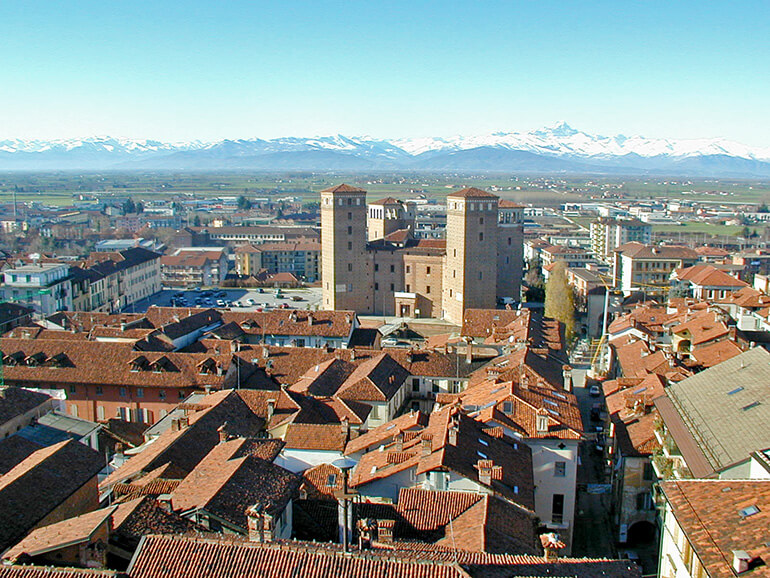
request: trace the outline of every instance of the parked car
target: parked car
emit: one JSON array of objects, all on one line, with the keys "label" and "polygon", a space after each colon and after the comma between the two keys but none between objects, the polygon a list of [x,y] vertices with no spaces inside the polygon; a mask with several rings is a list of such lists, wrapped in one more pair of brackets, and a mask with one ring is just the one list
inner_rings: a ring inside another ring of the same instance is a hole
[{"label": "parked car", "polygon": [[246,301],[246,303],[250,306],[254,306],[257,304],[255,300],[252,298],[248,298]]},{"label": "parked car", "polygon": [[291,297],[292,301],[299,302],[299,301],[303,301],[303,297],[299,296],[300,295],[296,295]]},{"label": "parked car", "polygon": [[599,397],[601,393],[601,391],[598,385],[592,385],[589,390],[589,393],[591,397]]},{"label": "parked car", "polygon": [[222,299],[217,299],[216,303],[218,307],[223,307],[226,305],[224,300]]}]

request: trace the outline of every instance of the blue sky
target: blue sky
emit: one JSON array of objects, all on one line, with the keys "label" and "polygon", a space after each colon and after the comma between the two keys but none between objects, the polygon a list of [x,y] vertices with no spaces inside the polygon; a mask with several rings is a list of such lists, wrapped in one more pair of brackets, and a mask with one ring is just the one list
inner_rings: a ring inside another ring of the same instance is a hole
[{"label": "blue sky", "polygon": [[680,138],[725,137],[752,145],[770,146],[770,6],[769,2],[613,1],[410,1],[404,2],[244,1],[61,2],[57,1],[0,2],[0,138],[57,138],[98,135],[177,140],[321,135],[337,133],[391,138],[531,130],[563,119],[586,132]]}]

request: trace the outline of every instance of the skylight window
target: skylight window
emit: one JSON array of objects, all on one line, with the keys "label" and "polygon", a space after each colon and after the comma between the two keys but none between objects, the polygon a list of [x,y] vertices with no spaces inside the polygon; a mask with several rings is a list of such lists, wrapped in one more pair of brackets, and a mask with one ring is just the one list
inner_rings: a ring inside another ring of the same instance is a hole
[{"label": "skylight window", "polygon": [[563,394],[556,392],[552,392],[552,395],[560,399],[564,400],[568,399]]},{"label": "skylight window", "polygon": [[393,429],[395,426],[395,424],[391,424],[386,427],[386,431]]},{"label": "skylight window", "polygon": [[480,438],[478,440],[480,444],[485,445],[483,446],[487,446],[489,445],[488,442]]},{"label": "skylight window", "polygon": [[734,395],[744,390],[744,386],[740,386],[728,392],[727,395]]},{"label": "skylight window", "polygon": [[483,453],[479,451],[476,451],[477,455],[483,459],[489,459],[486,457],[488,456]]},{"label": "skylight window", "polygon": [[760,403],[759,401],[755,401],[741,408],[743,411],[747,411],[751,409],[760,405]]},{"label": "skylight window", "polygon": [[544,401],[549,404],[555,407],[558,407],[558,404],[552,400],[548,399],[545,399]]},{"label": "skylight window", "polygon": [[498,393],[504,389],[504,387],[499,387],[495,389],[490,393],[493,395],[497,393]]},{"label": "skylight window", "polygon": [[559,416],[560,415],[557,411],[547,408],[547,411],[551,414],[555,416]]},{"label": "skylight window", "polygon": [[645,387],[637,388],[639,389],[633,391],[633,394],[637,395],[647,390],[647,386],[643,386]]},{"label": "skylight window", "polygon": [[742,518],[746,518],[756,514],[760,512],[759,508],[755,504],[739,510],[739,514]]}]

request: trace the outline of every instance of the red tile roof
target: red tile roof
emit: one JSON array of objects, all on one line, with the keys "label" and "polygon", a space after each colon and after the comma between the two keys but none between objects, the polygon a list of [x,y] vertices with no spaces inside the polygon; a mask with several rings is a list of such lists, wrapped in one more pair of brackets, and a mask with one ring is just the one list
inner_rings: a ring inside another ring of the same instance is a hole
[{"label": "red tile roof", "polygon": [[73,545],[88,542],[96,531],[101,527],[107,524],[116,507],[112,507],[91,512],[36,529],[3,554],[3,559],[8,561],[15,562],[23,555],[35,556]]},{"label": "red tile roof", "polygon": [[498,196],[486,191],[473,187],[469,187],[451,193],[446,197],[451,198],[460,198],[483,199],[498,199]]},{"label": "red tile roof", "polygon": [[[770,526],[770,480],[681,480],[662,482],[660,485],[676,519],[709,576],[716,578],[733,578],[735,574],[732,568],[733,552],[743,550],[751,557],[765,561],[745,574],[752,576],[770,576],[770,567],[765,562],[770,559],[770,546],[766,535]],[[741,515],[742,510],[752,506],[759,509],[753,515]]]},{"label": "red tile roof", "polygon": [[681,281],[687,281],[694,285],[705,287],[732,288],[738,288],[747,287],[748,284],[711,265],[705,264],[698,264],[690,267],[677,269],[672,274],[675,278]]},{"label": "red tile roof", "polygon": [[[36,451],[0,478],[0,550],[12,545],[48,515],[94,478],[104,465],[104,458],[100,453],[74,440],[67,440]],[[97,503],[97,496],[94,488],[93,503]],[[88,504],[87,495],[83,500],[83,504]]]},{"label": "red tile roof", "polygon": [[365,193],[366,191],[362,189],[352,186],[343,183],[323,190],[320,192],[345,193]]},{"label": "red tile roof", "polygon": [[300,485],[299,477],[285,469],[249,454],[252,445],[249,440],[240,438],[217,444],[180,484],[172,494],[172,506],[174,510],[183,513],[202,510],[226,521],[245,532],[248,528],[246,510],[258,503],[270,514],[277,515],[281,513],[290,499],[294,497]]}]

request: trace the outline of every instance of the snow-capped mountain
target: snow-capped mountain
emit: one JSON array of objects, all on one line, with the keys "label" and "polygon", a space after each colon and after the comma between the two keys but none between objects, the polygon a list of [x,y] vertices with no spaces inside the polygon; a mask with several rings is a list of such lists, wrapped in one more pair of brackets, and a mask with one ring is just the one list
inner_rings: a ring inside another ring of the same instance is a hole
[{"label": "snow-capped mountain", "polygon": [[651,139],[640,136],[603,136],[586,133],[561,122],[552,126],[527,132],[498,132],[486,135],[470,136],[407,138],[389,140],[338,135],[309,138],[289,137],[266,140],[257,138],[204,143],[198,141],[178,143],[106,137],[54,140],[0,140],[0,170],[140,170],[144,169],[173,170],[405,170],[535,172],[608,172],[619,174],[649,173],[699,176],[770,177],[770,148],[749,147],[726,139]]},{"label": "snow-capped mountain", "polygon": [[628,137],[621,135],[610,137],[589,134],[572,128],[564,121],[553,126],[525,133],[509,132],[500,132],[487,135],[471,137],[396,139],[392,143],[413,155],[437,151],[453,151],[484,147],[503,148],[557,156],[574,156],[586,159],[623,156],[632,154],[644,157],[666,156],[675,157],[717,155],[725,155],[754,160],[770,161],[770,148],[753,148],[724,139],[698,139],[688,140],[648,139],[640,136]]}]

